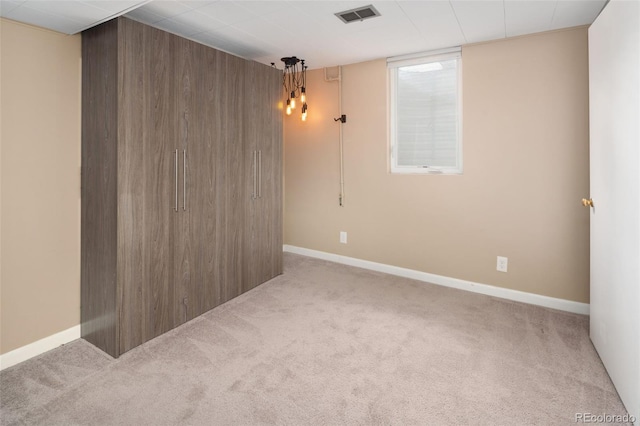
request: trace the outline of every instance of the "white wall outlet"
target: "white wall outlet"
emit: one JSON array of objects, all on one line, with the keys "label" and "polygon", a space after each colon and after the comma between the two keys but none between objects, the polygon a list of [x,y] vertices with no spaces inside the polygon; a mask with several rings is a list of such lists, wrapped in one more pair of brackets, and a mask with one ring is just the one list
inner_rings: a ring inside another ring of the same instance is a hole
[{"label": "white wall outlet", "polygon": [[343,231],[340,231],[340,243],[345,244],[347,244],[347,232]]},{"label": "white wall outlet", "polygon": [[497,271],[503,272],[507,272],[508,266],[508,259],[507,257],[497,256],[497,268],[496,266]]}]

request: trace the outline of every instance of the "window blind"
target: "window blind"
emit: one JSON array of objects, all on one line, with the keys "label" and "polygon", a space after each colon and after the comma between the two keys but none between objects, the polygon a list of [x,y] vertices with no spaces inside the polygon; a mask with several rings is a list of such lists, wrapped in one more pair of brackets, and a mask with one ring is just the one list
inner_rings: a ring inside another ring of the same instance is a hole
[{"label": "window blind", "polygon": [[389,62],[392,79],[392,129],[393,161],[392,168],[428,168],[450,170],[460,169],[459,118],[459,64],[460,54],[457,52],[423,58],[412,58],[408,60]]}]

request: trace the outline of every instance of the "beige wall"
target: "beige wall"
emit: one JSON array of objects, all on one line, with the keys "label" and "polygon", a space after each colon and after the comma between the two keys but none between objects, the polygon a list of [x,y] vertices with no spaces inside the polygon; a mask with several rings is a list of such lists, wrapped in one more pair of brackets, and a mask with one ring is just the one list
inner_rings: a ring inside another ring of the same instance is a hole
[{"label": "beige wall", "polygon": [[[338,125],[332,120],[339,115],[337,83],[324,83],[322,70],[309,72],[309,120],[304,124],[292,116],[285,119],[285,243],[482,283],[588,303],[588,211],[579,207],[579,199],[588,193],[588,132],[587,37],[586,28],[463,47],[464,97],[464,174],[460,176],[391,176],[387,171],[386,67],[384,59],[343,67],[343,111],[349,116],[344,128],[346,185],[346,207],[338,207],[339,182]],[[2,19],[0,26],[1,76],[1,179],[0,354],[79,324],[80,136],[80,39]],[[509,256],[509,273],[495,272],[495,255]],[[348,231],[349,245],[338,244],[338,231]]]},{"label": "beige wall", "polygon": [[0,24],[1,62],[1,264],[1,332],[0,353],[4,353],[77,325],[80,317],[80,95],[81,85],[81,36],[70,36],[2,19]]},{"label": "beige wall", "polygon": [[[332,120],[339,115],[337,83],[324,82],[322,69],[308,73],[309,120],[304,124],[295,116],[285,118],[285,244],[289,244],[481,283],[580,302],[589,302],[589,210],[581,208],[580,199],[588,194],[588,84],[587,31],[585,27],[463,47],[463,154],[464,172],[462,176],[414,175],[393,175],[388,172],[387,75],[385,59],[343,67],[343,110],[349,120],[344,124],[346,207],[338,207],[339,182],[338,125]],[[496,272],[497,255],[509,257],[509,272]],[[339,244],[339,231],[348,231],[348,245]]]}]

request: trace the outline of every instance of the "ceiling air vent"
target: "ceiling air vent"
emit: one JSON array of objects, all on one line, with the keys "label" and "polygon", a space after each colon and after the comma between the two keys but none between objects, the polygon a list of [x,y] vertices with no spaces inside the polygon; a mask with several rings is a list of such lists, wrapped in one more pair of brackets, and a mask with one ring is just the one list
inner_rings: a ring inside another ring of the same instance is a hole
[{"label": "ceiling air vent", "polygon": [[345,23],[349,23],[353,22],[380,16],[380,13],[371,5],[367,5],[369,6],[365,6],[349,10],[334,14]]}]

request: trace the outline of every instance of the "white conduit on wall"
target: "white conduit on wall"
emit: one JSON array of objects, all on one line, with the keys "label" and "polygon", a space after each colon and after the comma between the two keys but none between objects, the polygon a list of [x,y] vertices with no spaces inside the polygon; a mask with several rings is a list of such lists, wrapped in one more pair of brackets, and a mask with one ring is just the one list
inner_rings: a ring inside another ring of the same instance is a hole
[{"label": "white conduit on wall", "polygon": [[[339,146],[340,168],[340,185],[339,204],[342,208],[345,202],[344,179],[344,158],[343,135],[343,130],[342,126],[344,122],[336,119],[335,121],[339,122],[340,126],[339,131]],[[331,82],[338,81],[339,113],[339,117],[343,117],[342,110],[342,89],[341,66],[337,66],[337,76],[328,77],[327,68],[324,68],[324,78],[326,82]]]}]

